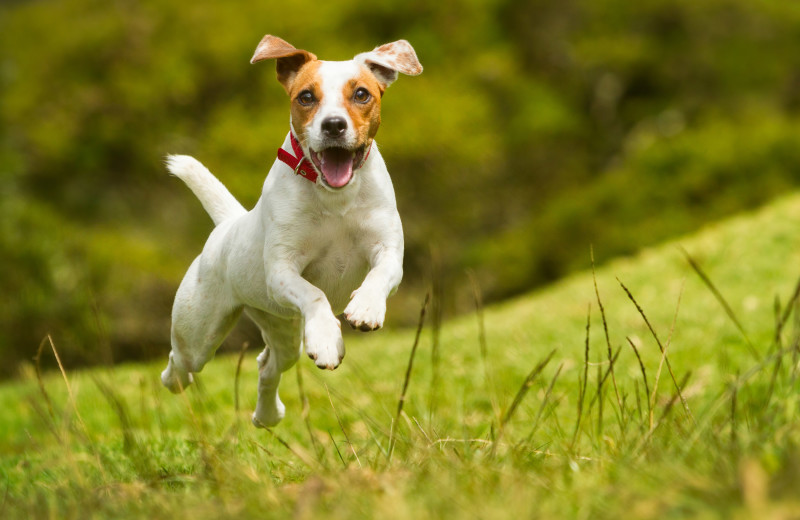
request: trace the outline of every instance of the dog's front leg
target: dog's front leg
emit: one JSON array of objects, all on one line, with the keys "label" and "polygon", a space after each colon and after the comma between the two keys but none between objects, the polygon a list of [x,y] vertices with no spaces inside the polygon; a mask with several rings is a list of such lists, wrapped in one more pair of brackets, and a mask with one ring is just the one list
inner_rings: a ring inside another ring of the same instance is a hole
[{"label": "dog's front leg", "polygon": [[303,341],[307,355],[312,359],[319,368],[334,370],[341,362],[345,353],[340,321],[334,316],[330,304],[322,291],[304,279],[294,267],[287,265],[273,267],[267,281],[267,286],[270,298],[282,306],[296,309],[301,313],[303,320]]},{"label": "dog's front leg", "polygon": [[395,292],[402,278],[402,244],[400,247],[379,249],[372,260],[372,267],[360,287],[352,293],[350,301],[343,314],[352,327],[364,331],[371,331],[381,328],[384,322],[386,310],[386,299]]}]

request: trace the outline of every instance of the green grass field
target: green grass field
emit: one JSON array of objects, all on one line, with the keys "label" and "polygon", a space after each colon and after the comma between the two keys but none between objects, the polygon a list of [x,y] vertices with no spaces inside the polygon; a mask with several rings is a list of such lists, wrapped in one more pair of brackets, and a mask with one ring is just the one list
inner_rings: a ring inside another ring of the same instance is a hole
[{"label": "green grass field", "polygon": [[[446,323],[438,331],[425,321],[409,379],[405,379],[416,331],[388,331],[346,337],[348,357],[336,372],[320,372],[305,356],[284,378],[281,391],[288,417],[272,431],[253,429],[249,419],[256,397],[256,347],[246,353],[237,379],[238,355],[220,356],[209,364],[186,395],[172,396],[158,381],[163,362],[84,371],[65,369],[39,378],[33,362],[18,379],[0,386],[0,518],[560,518],[800,518],[800,327],[795,296],[800,271],[800,195],[780,200],[762,210],[702,230],[697,234],[597,268],[596,282],[590,270],[535,293]],[[54,356],[52,345],[45,341],[41,356]],[[397,406],[406,383],[408,388],[400,415]],[[683,250],[698,264],[693,269]]]}]

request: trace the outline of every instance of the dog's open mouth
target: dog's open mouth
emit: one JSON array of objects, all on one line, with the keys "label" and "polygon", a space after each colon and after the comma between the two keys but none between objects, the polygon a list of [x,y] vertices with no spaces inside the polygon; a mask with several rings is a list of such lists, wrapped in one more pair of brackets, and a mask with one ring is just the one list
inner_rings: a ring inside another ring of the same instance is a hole
[{"label": "dog's open mouth", "polygon": [[365,145],[353,150],[349,150],[345,148],[335,147],[328,148],[318,151],[310,150],[310,156],[313,164],[322,175],[324,182],[332,188],[341,188],[347,185],[351,181],[354,171],[363,165],[365,150]]}]

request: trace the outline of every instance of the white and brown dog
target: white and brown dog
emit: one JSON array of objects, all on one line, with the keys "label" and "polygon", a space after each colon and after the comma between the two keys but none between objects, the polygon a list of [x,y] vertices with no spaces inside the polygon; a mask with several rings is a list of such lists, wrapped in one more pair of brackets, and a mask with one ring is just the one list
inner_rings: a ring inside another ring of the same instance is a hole
[{"label": "white and brown dog", "polygon": [[387,169],[373,140],[380,124],[380,106],[383,93],[399,74],[418,75],[423,71],[412,46],[404,40],[390,43],[342,62],[321,61],[308,51],[297,49],[279,38],[267,34],[259,44],[250,63],[276,58],[278,79],[291,99],[290,130],[266,179],[260,199],[252,210],[247,211],[203,165],[189,156],[169,156],[167,169],[186,183],[202,203],[216,225],[199,256],[192,263],[177,292],[172,312],[171,351],[161,382],[175,393],[192,383],[192,373],[201,371],[244,311],[260,328],[266,349],[259,356],[258,400],[252,423],[261,427],[278,424],[286,411],[277,394],[281,374],[295,364],[303,347],[319,368],[336,369],[345,353],[338,313],[342,313],[351,326],[367,332],[383,326],[387,299],[396,289],[402,278],[403,234],[392,185]]}]

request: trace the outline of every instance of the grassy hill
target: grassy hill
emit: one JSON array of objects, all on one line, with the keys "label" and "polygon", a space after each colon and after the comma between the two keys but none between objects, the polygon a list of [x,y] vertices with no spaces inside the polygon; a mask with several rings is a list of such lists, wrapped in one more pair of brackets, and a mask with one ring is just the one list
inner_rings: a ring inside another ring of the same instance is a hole
[{"label": "grassy hill", "polygon": [[[305,358],[284,377],[281,393],[288,417],[272,431],[257,430],[248,423],[256,395],[255,347],[246,352],[237,380],[238,356],[221,356],[210,363],[187,394],[175,397],[159,386],[161,363],[49,374],[39,378],[32,363],[17,381],[0,386],[0,517],[307,518],[796,518],[800,513],[796,484],[800,475],[800,415],[799,318],[792,301],[800,271],[800,195],[789,196],[759,211],[706,228],[694,235],[597,268],[596,283],[591,272],[578,274],[533,294],[459,318],[436,330],[425,322],[409,379],[404,378],[415,337],[414,330],[346,336],[348,353],[343,366],[333,373],[319,371]],[[396,413],[404,384],[408,385],[402,413]],[[50,342],[44,342],[41,356],[54,356]],[[682,249],[698,264],[694,270]]]}]

